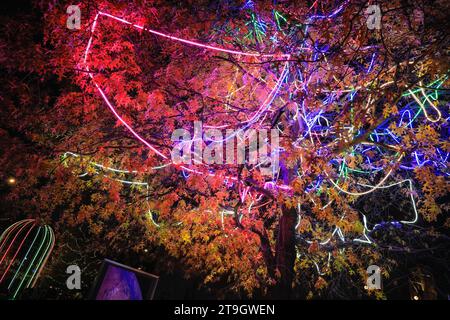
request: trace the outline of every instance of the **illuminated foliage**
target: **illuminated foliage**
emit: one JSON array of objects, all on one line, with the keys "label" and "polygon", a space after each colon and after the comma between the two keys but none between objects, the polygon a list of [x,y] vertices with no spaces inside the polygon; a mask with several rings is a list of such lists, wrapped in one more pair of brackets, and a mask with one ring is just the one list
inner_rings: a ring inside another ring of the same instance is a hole
[{"label": "illuminated foliage", "polygon": [[[288,298],[293,285],[302,291],[302,297],[315,297],[331,286],[336,276],[345,272],[363,290],[367,266],[379,263],[387,277],[396,260],[391,255],[392,248],[406,251],[423,250],[404,239],[417,239],[428,233],[431,222],[439,223],[449,204],[442,200],[448,192],[448,61],[444,55],[447,45],[444,0],[431,5],[424,1],[379,1],[383,13],[380,30],[367,28],[366,1],[328,1],[280,3],[245,1],[188,1],[183,5],[156,1],[117,3],[113,0],[81,3],[82,29],[67,30],[65,4],[46,6],[42,42],[35,44],[30,30],[12,21],[3,30],[10,46],[1,53],[11,75],[2,113],[1,133],[9,147],[3,150],[0,163],[20,181],[3,196],[7,203],[16,202],[13,211],[34,213],[54,222],[61,231],[65,226],[86,228],[86,232],[110,247],[119,248],[124,238],[140,253],[143,240],[161,248],[183,263],[189,274],[201,275],[206,286],[227,282],[227,290],[251,295],[256,291]],[[193,121],[201,121],[211,127],[239,129],[277,129],[280,134],[280,169],[271,177],[263,176],[253,165],[175,165],[170,161],[171,133],[178,127],[193,131]],[[57,92],[47,91],[35,98],[41,82],[58,84]],[[145,226],[145,232],[137,235],[127,228],[131,222]],[[35,92],[23,81],[20,72],[32,74]],[[443,236],[434,229],[436,238]]]}]

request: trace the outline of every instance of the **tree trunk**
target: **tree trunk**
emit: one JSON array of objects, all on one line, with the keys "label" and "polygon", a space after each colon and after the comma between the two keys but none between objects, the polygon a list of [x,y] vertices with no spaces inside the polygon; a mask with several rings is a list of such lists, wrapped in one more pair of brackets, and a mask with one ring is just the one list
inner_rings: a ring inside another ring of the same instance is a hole
[{"label": "tree trunk", "polygon": [[296,257],[295,242],[295,229],[297,214],[295,208],[288,209],[283,206],[283,212],[279,222],[277,239],[276,242],[275,255],[276,269],[280,276],[276,285],[274,298],[283,299],[287,299],[291,298],[292,292],[292,285],[294,273],[294,266]]}]

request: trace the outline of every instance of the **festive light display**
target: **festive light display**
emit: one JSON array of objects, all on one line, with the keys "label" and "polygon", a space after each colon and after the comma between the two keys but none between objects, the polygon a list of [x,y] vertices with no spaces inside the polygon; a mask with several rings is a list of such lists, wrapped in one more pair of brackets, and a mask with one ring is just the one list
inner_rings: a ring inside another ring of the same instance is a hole
[{"label": "festive light display", "polygon": [[[291,145],[297,149],[304,149],[306,141],[310,145],[319,146],[317,153],[326,153],[327,149],[346,143],[355,138],[367,135],[367,139],[339,153],[328,162],[335,171],[333,176],[325,171],[306,190],[307,195],[328,195],[326,190],[332,188],[343,194],[358,197],[367,195],[378,190],[397,188],[407,185],[411,206],[411,216],[386,222],[372,222],[366,215],[361,213],[363,224],[362,234],[358,237],[347,236],[340,227],[334,226],[326,237],[319,239],[302,238],[308,245],[316,241],[323,246],[328,245],[334,237],[344,243],[373,244],[371,233],[385,225],[403,225],[414,224],[418,219],[413,179],[388,182],[400,171],[408,172],[426,164],[432,165],[437,175],[448,176],[448,152],[442,148],[435,148],[435,158],[425,157],[419,148],[411,154],[404,153],[402,149],[403,140],[397,132],[403,129],[416,130],[423,123],[447,123],[448,117],[439,107],[439,96],[448,77],[438,75],[425,84],[421,81],[405,92],[395,107],[400,109],[368,132],[354,124],[353,120],[344,127],[346,131],[336,130],[337,113],[327,107],[334,104],[350,104],[349,111],[353,115],[352,103],[363,91],[369,91],[375,80],[371,75],[378,72],[378,53],[374,46],[362,47],[369,57],[360,67],[361,73],[367,75],[365,85],[336,90],[323,91],[320,95],[310,91],[313,82],[319,83],[321,79],[315,79],[312,74],[306,75],[304,70],[320,59],[326,60],[326,54],[330,49],[329,45],[307,42],[313,21],[335,18],[343,12],[348,2],[346,1],[328,14],[312,14],[305,23],[292,25],[280,12],[273,10],[273,22],[280,35],[285,36],[293,30],[301,30],[304,38],[297,50],[309,58],[309,62],[302,62],[295,66],[289,61],[294,58],[294,53],[284,53],[274,54],[235,50],[185,39],[151,29],[111,14],[101,11],[96,14],[92,24],[91,33],[83,58],[83,66],[93,84],[108,108],[119,122],[141,143],[164,160],[162,165],[150,168],[156,170],[172,165],[168,154],[151,143],[121,115],[104,85],[100,85],[89,65],[98,26],[102,19],[111,19],[119,23],[175,42],[245,59],[251,59],[262,62],[269,62],[282,67],[274,67],[276,79],[268,94],[255,112],[249,112],[245,119],[234,124],[242,131],[259,127],[270,127],[269,116],[275,114],[281,108],[273,102],[279,98],[284,105],[287,99],[279,94],[281,90],[288,92],[289,98],[299,94],[306,96],[317,94],[323,105],[321,110],[309,109],[305,102],[294,101],[293,120],[301,123],[302,129]],[[224,176],[225,183],[237,182],[242,203],[249,204],[239,213],[238,222],[246,215],[251,216],[251,211],[263,205],[261,193],[246,185],[235,176]],[[270,22],[264,20],[255,12],[253,2],[248,0],[241,9],[250,11],[250,20],[247,24],[248,32],[244,39],[254,39],[256,44],[264,42]],[[214,176],[214,170],[202,163],[195,166],[176,166],[186,179],[191,174]],[[282,182],[280,170],[271,179],[264,182],[264,189],[277,191],[292,192],[292,187]],[[133,174],[137,172],[103,166],[95,162],[89,162],[92,166],[106,173]],[[231,83],[225,100],[229,101],[248,84]],[[147,182],[111,178],[125,184],[143,186],[147,191],[148,201],[148,186]],[[234,216],[234,211],[224,210],[220,212],[222,227],[226,216]],[[364,107],[368,112],[374,97],[369,93]],[[298,203],[298,230],[302,220],[302,203]],[[307,174],[300,165],[297,174],[298,180]],[[384,89],[395,84],[392,80],[378,85]],[[230,125],[205,125],[209,128],[226,128]],[[333,204],[333,200],[326,199],[326,206],[320,206],[322,210]],[[276,48],[280,40],[274,35],[271,40]],[[275,123],[276,128],[283,134],[286,129]],[[362,182],[361,178],[374,180],[373,184]],[[358,166],[350,163],[351,159],[358,159]],[[79,157],[79,155],[67,152],[65,156]],[[154,217],[150,212],[151,221],[157,226]],[[313,263],[321,275],[318,263]],[[327,264],[332,259],[328,253]],[[266,81],[261,77],[255,77],[260,81]],[[310,196],[310,200],[314,204],[314,198]],[[277,150],[281,155],[284,150]],[[340,219],[344,219],[345,212]]]},{"label": "festive light display", "polygon": [[55,241],[55,237],[52,228],[47,225],[40,225],[35,219],[26,219],[16,222],[9,227],[0,235],[0,286],[7,292],[10,299],[15,299],[19,297],[24,289],[34,287],[53,249]]}]

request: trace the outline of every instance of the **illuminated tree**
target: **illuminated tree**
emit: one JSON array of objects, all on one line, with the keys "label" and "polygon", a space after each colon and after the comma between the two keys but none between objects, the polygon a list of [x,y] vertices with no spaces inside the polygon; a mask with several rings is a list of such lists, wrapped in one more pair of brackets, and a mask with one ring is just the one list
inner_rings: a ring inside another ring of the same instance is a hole
[{"label": "illuminated tree", "polygon": [[[2,153],[2,164],[21,181],[5,195],[5,201],[18,200],[13,209],[37,214],[56,223],[59,228],[80,226],[110,247],[119,248],[125,237],[138,253],[147,242],[160,246],[188,267],[190,273],[202,275],[205,285],[225,280],[228,290],[252,294],[257,288],[276,297],[289,297],[293,285],[311,298],[344,273],[363,289],[367,266],[378,263],[387,277],[396,262],[393,249],[414,252],[416,240],[423,236],[444,237],[435,230],[418,228],[414,224],[440,223],[440,214],[448,205],[443,199],[448,190],[448,111],[445,106],[448,63],[445,54],[447,44],[444,0],[429,4],[425,1],[380,1],[381,29],[368,27],[367,1],[307,1],[301,4],[243,1],[188,1],[182,5],[157,1],[120,3],[102,1],[81,3],[81,30],[67,30],[64,5],[45,7],[43,44],[31,47],[32,39],[22,36],[2,54],[13,79],[4,102],[12,117],[2,116],[2,131],[11,147]],[[193,132],[194,120],[219,129],[277,129],[280,135],[280,149],[271,150],[280,157],[280,168],[271,176],[262,175],[255,165],[173,164],[170,157],[173,130],[180,128]],[[29,72],[38,81],[54,82],[60,90],[45,93],[35,105],[19,72]],[[12,44],[25,26],[11,22],[5,28],[5,36]],[[127,225],[132,222],[146,225],[146,231],[136,235]]]}]

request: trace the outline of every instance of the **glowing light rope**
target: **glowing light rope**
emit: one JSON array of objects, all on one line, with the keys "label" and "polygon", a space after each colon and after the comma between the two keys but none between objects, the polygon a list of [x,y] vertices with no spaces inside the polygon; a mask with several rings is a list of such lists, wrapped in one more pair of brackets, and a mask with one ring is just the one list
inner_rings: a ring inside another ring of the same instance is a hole
[{"label": "glowing light rope", "polygon": [[0,263],[0,284],[4,281],[9,281],[6,290],[10,299],[17,299],[24,289],[34,287],[54,247],[55,239],[52,228],[47,225],[39,225],[35,219],[26,219],[14,223],[3,232],[0,237],[0,256],[2,256]]},{"label": "glowing light rope", "polygon": [[[393,223],[409,224],[413,224],[417,222],[418,218],[418,213],[415,200],[413,195],[414,193],[412,181],[410,179],[406,179],[401,181],[387,185],[382,186],[378,185],[375,189],[384,189],[393,187],[407,182],[409,187],[410,191],[409,193],[414,214],[412,219],[408,220],[392,221],[387,223],[395,224]],[[360,239],[356,238],[351,241],[357,242],[371,244],[372,242],[368,236],[367,233],[377,228],[380,224],[375,224],[372,230],[368,228],[367,217],[362,213],[364,226],[363,231],[363,235],[364,239]],[[342,229],[336,226],[333,230],[330,237],[325,240],[317,242],[321,245],[327,245],[335,235],[338,235],[340,240],[343,242],[346,242]],[[295,229],[299,228],[301,221],[301,206],[302,205],[298,204],[298,221]],[[372,187],[374,186],[363,184],[359,184],[366,187]],[[331,201],[325,205],[322,210],[331,204]],[[309,240],[304,240],[310,244],[314,241]],[[344,217],[344,214],[340,219],[341,221]]]},{"label": "glowing light rope", "polygon": [[414,99],[423,111],[426,118],[431,122],[438,122],[441,118],[441,113],[437,107],[433,104],[425,93],[423,89],[424,88],[420,88],[421,92],[425,99],[428,103],[435,111],[437,114],[437,118],[435,119],[431,118],[428,114],[427,110],[421,100],[415,95],[413,91],[409,90],[408,91],[413,97]]},{"label": "glowing light rope", "polygon": [[175,41],[181,42],[185,44],[191,45],[207,49],[237,55],[254,57],[273,58],[279,57],[284,58],[289,58],[291,54],[266,54],[246,52],[236,50],[232,50],[215,46],[205,44],[173,36],[139,25],[135,24],[124,19],[104,12],[99,11],[99,15],[105,16],[113,19],[141,30],[147,31],[153,34]]}]

